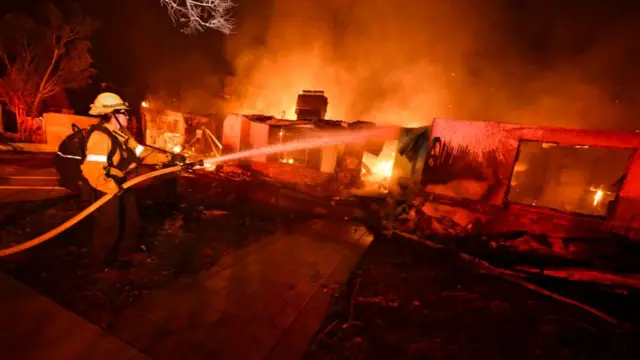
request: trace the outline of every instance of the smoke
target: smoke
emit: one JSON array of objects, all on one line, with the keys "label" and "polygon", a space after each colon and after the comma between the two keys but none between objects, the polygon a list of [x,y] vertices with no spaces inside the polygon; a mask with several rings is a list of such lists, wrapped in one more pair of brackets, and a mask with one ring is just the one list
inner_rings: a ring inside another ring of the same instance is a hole
[{"label": "smoke", "polygon": [[179,64],[171,63],[156,70],[150,80],[147,98],[156,106],[173,109],[186,113],[203,115],[218,113],[223,107],[223,100],[224,86],[221,73],[217,66],[201,55],[189,54],[182,57]]},{"label": "smoke", "polygon": [[637,34],[639,27],[624,14],[630,10],[614,11],[615,4],[605,9],[570,0],[559,3],[554,1],[464,0],[274,0],[270,1],[244,0],[238,5],[236,34],[229,37],[227,54],[235,69],[232,86],[226,86],[233,99],[230,110],[248,113],[261,113],[292,118],[297,94],[303,89],[324,90],[329,98],[328,118],[344,120],[367,120],[385,124],[412,126],[427,124],[435,117],[459,118],[528,124],[599,128],[634,128],[633,115],[640,113],[630,99],[639,89],[631,79],[637,78],[631,54],[640,54],[637,44],[632,48],[622,35]]},{"label": "smoke", "polygon": [[[269,24],[263,29],[256,29],[264,33],[263,43],[233,55],[237,73],[237,108],[250,112],[266,112],[280,115],[284,111],[290,118],[293,114],[296,96],[302,89],[317,89],[326,91],[330,103],[327,116],[334,119],[351,120],[364,119],[385,123],[419,124],[435,116],[445,116],[450,106],[449,83],[457,71],[466,52],[472,50],[477,33],[470,30],[482,20],[472,17],[472,11],[466,12],[439,1],[394,2],[375,0],[347,0],[307,1],[274,0]],[[240,25],[238,37],[251,36]],[[466,23],[465,30],[461,30],[458,23]]]}]

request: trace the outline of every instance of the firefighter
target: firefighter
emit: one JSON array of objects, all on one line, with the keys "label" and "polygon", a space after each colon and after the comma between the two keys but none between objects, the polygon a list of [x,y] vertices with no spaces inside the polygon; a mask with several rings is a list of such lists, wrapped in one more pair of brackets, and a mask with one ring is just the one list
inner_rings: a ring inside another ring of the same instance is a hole
[{"label": "firefighter", "polygon": [[111,262],[113,253],[118,264],[129,264],[136,260],[143,260],[147,258],[147,253],[139,251],[137,244],[137,234],[139,227],[139,218],[136,201],[133,193],[123,191],[122,186],[126,180],[127,172],[136,167],[138,163],[150,164],[185,163],[185,156],[178,154],[172,154],[139,145],[126,129],[129,118],[127,114],[128,106],[119,96],[113,93],[101,93],[95,100],[90,109],[90,114],[100,116],[99,125],[89,134],[86,145],[86,156],[81,168],[83,174],[95,192],[96,199],[106,194],[116,194],[111,200],[95,211],[93,235],[89,259],[90,266],[95,270],[102,270]]}]

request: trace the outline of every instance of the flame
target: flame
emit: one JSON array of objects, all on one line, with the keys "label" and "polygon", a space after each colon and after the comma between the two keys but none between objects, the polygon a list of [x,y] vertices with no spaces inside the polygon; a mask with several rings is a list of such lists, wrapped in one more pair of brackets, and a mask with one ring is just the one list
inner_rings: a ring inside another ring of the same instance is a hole
[{"label": "flame", "polygon": [[604,193],[601,189],[598,189],[594,195],[594,198],[593,205],[596,206],[598,205],[602,198]]},{"label": "flame", "polygon": [[146,101],[142,101],[141,106],[144,108],[149,108],[149,103]]},{"label": "flame", "polygon": [[591,191],[595,192],[594,197],[593,206],[597,206],[601,201],[603,197],[605,194],[609,195],[614,194],[614,193],[602,190],[602,188],[598,188],[590,187],[590,191]]},{"label": "flame", "polygon": [[[344,66],[335,60],[333,54],[317,44],[312,44],[308,46],[295,46],[293,51],[281,51],[265,54],[260,51],[246,51],[235,60],[240,76],[230,80],[229,92],[231,99],[228,105],[230,112],[271,115],[288,119],[296,119],[295,102],[302,89],[312,89],[323,90],[330,101],[325,115],[327,119],[351,121],[363,119],[385,125],[389,124],[413,127],[422,126],[429,123],[434,116],[442,116],[449,107],[450,102],[446,93],[442,91],[443,85],[450,80],[450,75],[444,74],[435,66],[425,61],[411,66],[403,66],[403,70],[394,72],[381,81],[374,80],[368,82],[371,77],[367,71],[356,71],[350,66]],[[399,91],[387,91],[388,87],[393,87]],[[428,79],[429,86],[425,86],[425,81],[416,79]],[[278,38],[278,44],[284,41]]]},{"label": "flame", "polygon": [[373,167],[372,172],[377,175],[378,175],[383,178],[390,178],[392,175],[393,171],[393,167],[394,161],[392,160],[388,160],[390,161],[380,161]]},{"label": "flame", "polygon": [[385,143],[378,157],[366,152],[363,156],[363,162],[370,170],[369,174],[365,169],[362,175],[363,179],[368,182],[375,182],[377,183],[390,181],[393,175],[396,153],[398,142],[397,140],[387,140]]},{"label": "flame", "polygon": [[196,169],[203,169],[207,171],[213,171],[217,168],[217,164],[207,163],[203,164],[205,165],[199,166],[195,166]]},{"label": "flame", "polygon": [[[182,150],[182,144],[184,140],[184,136],[178,133],[164,132],[162,136],[164,138],[162,142],[158,145],[164,149],[177,153]],[[178,152],[175,150],[179,148]]]}]

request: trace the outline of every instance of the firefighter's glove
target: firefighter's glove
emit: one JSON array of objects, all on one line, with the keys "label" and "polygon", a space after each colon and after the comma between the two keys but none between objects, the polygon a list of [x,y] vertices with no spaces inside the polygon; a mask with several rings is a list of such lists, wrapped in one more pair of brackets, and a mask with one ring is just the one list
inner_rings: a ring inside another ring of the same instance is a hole
[{"label": "firefighter's glove", "polygon": [[184,155],[180,154],[172,154],[171,157],[171,163],[175,164],[182,165],[186,163],[186,158]]}]

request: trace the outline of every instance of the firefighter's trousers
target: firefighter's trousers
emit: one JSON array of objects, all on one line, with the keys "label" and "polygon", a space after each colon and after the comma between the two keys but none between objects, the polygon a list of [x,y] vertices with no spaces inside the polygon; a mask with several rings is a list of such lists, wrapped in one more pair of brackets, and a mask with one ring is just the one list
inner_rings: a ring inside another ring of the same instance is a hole
[{"label": "firefighter's trousers", "polygon": [[[120,195],[114,197],[94,212],[94,220],[92,244],[89,256],[90,264],[94,267],[104,267],[113,259],[112,255],[115,255],[116,259],[122,261],[130,259],[132,254],[136,251],[137,245],[137,239],[139,228],[139,214],[134,192],[129,190]],[[98,198],[105,194],[98,193]]]}]

